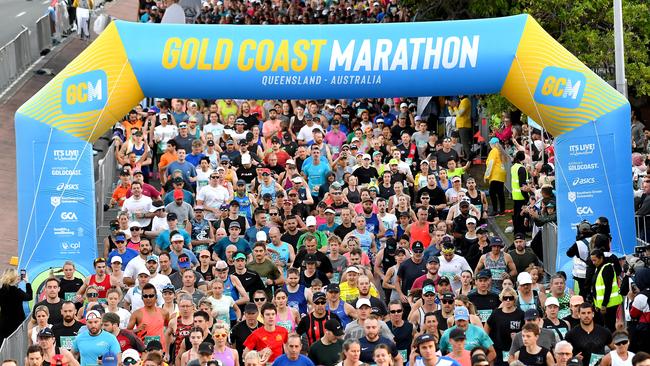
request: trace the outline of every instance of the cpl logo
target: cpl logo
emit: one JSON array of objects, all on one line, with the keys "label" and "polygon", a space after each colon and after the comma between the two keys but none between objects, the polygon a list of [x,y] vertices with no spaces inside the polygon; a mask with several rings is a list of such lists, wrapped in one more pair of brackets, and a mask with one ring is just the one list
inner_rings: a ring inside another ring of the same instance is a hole
[{"label": "cpl logo", "polygon": [[579,215],[593,215],[594,213],[591,207],[589,206],[580,206],[576,207],[576,213]]},{"label": "cpl logo", "polygon": [[76,221],[78,220],[77,216],[75,212],[67,212],[63,211],[65,212],[61,212],[60,216],[61,220],[68,221]]},{"label": "cpl logo", "polygon": [[536,101],[542,104],[567,108],[575,108],[579,106],[586,86],[586,78],[582,73],[575,71],[551,66],[547,67],[543,70],[538,83],[534,97]]},{"label": "cpl logo", "polygon": [[63,82],[62,89],[62,112],[68,114],[76,114],[101,109],[105,106],[107,99],[107,78],[106,73],[102,70],[96,70],[69,77]]}]

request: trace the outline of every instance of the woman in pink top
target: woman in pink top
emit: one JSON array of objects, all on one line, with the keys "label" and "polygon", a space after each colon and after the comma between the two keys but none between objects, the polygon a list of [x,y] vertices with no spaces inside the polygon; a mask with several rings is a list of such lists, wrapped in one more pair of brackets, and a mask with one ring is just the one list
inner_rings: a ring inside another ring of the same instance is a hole
[{"label": "woman in pink top", "polygon": [[228,347],[226,344],[227,338],[228,338],[229,330],[225,324],[220,323],[215,326],[213,333],[213,338],[215,342],[214,352],[213,355],[213,359],[221,360],[223,366],[235,366],[239,364],[239,356],[236,350]]},{"label": "woman in pink top", "polygon": [[299,320],[299,313],[296,308],[291,308],[287,306],[288,300],[288,295],[286,291],[282,289],[280,289],[275,292],[273,303],[276,305],[277,310],[276,317],[276,324],[286,329],[290,333],[294,331]]}]

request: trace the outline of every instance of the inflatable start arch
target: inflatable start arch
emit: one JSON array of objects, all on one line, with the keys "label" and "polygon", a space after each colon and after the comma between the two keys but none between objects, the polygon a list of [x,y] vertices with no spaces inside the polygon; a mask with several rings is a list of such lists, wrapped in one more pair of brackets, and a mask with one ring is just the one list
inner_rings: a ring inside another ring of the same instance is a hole
[{"label": "inflatable start arch", "polygon": [[[261,26],[167,25],[114,22],[81,54],[15,113],[16,128],[19,217],[19,252],[21,268],[29,268],[31,278],[66,259],[76,259],[82,273],[88,273],[96,251],[92,156],[89,143],[101,136],[145,96],[165,97],[248,98],[264,99],[381,97],[500,93],[555,136],[560,254],[574,239],[574,227],[582,218],[593,222],[599,215],[610,217],[615,252],[629,252],[634,245],[634,234],[630,171],[630,108],[627,100],[548,35],[531,16],[521,15],[504,18],[443,22],[355,25]],[[571,272],[564,255],[558,255],[558,267]]]}]

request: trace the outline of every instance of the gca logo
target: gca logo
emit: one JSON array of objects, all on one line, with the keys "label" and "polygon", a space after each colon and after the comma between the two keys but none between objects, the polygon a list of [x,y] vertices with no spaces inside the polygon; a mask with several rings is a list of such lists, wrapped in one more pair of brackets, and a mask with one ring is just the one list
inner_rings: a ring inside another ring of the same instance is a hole
[{"label": "gca logo", "polygon": [[572,185],[574,186],[590,184],[595,184],[596,182],[595,178],[591,177],[587,178],[581,178],[577,177],[572,181]]},{"label": "gca logo", "polygon": [[77,216],[76,213],[72,212],[65,212],[65,211],[60,214],[60,218],[65,221],[75,221],[77,220]]},{"label": "gca logo", "polygon": [[589,206],[578,206],[576,209],[576,213],[579,215],[593,215],[594,213],[591,207]]}]

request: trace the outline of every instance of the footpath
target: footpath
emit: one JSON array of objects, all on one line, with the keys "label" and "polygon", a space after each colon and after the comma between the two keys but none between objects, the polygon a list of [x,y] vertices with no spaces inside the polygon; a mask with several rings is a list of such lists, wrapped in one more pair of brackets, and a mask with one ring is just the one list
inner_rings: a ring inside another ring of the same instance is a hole
[{"label": "footpath", "polygon": [[[2,202],[0,209],[4,214],[0,215],[0,271],[9,267],[11,257],[16,256],[18,251],[17,187],[16,170],[16,154],[14,116],[16,110],[45,85],[70,62],[87,47],[89,43],[81,40],[72,35],[66,39],[46,56],[41,59],[16,83],[6,92],[0,102],[0,151],[4,152],[0,156],[0,198]],[[115,0],[105,5],[104,12],[115,19],[135,21],[137,13],[138,0]],[[35,72],[39,70],[48,70],[52,73]]]}]

